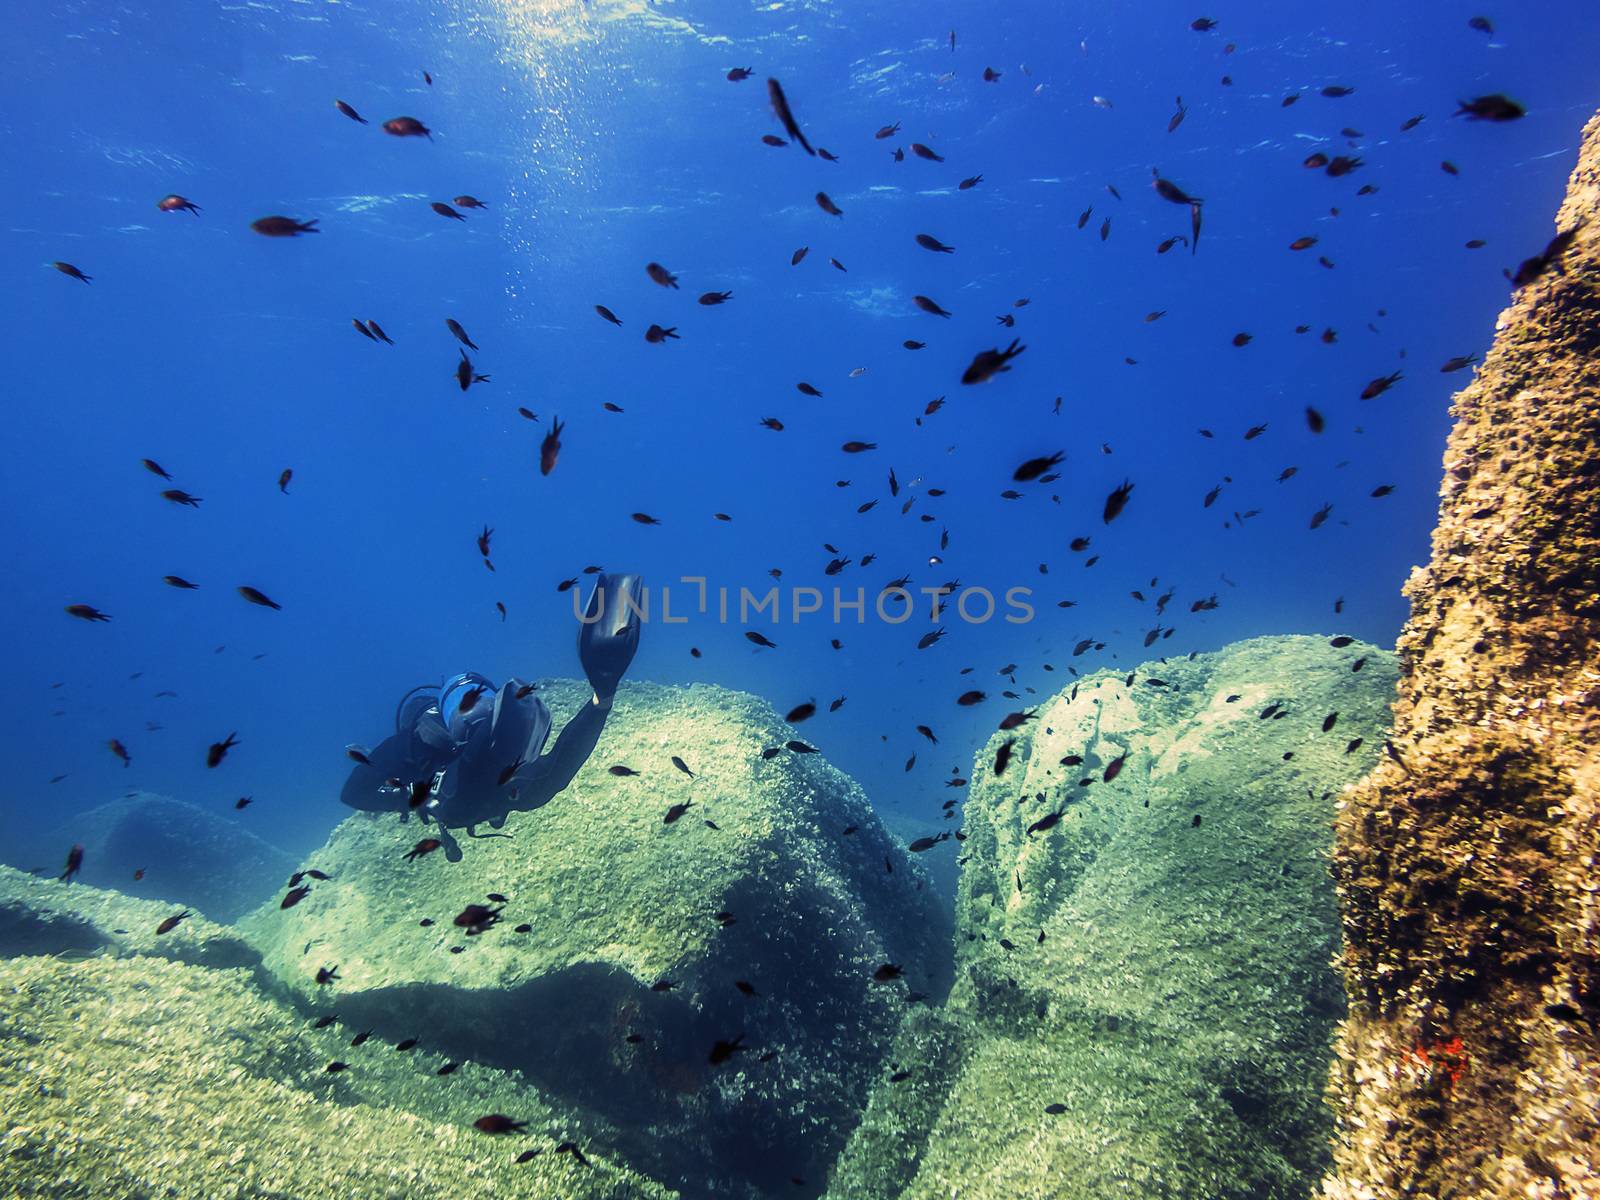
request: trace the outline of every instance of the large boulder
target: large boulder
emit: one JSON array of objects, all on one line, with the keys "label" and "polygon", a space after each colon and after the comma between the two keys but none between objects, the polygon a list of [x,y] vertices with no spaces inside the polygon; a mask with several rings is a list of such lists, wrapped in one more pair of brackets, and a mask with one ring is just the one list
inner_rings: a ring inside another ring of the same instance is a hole
[{"label": "large boulder", "polygon": [[[1307,1195],[1329,1160],[1330,1118],[1322,1102],[1334,1026],[1345,1005],[1331,965],[1339,929],[1328,862],[1336,795],[1381,755],[1396,672],[1392,653],[1308,636],[1248,640],[1212,654],[1148,663],[1129,674],[1099,672],[1038,707],[1021,728],[994,736],[973,767],[957,918],[957,980],[947,1012],[906,1022],[865,1119],[834,1172],[830,1195],[839,1199],[1106,1200],[1296,1200]],[[997,775],[997,753],[1009,741],[1009,761]]]},{"label": "large boulder", "polygon": [[[450,863],[442,852],[405,860],[428,827],[387,814],[354,814],[308,862],[332,876],[288,911],[275,898],[241,924],[281,984],[308,1006],[336,1003],[343,1019],[396,1036],[423,1035],[452,1054],[519,1069],[544,1090],[632,1130],[629,1158],[652,1175],[704,1195],[760,1191],[813,1196],[865,1102],[869,1085],[914,991],[938,1001],[949,985],[949,922],[919,866],[881,825],[860,789],[816,754],[791,749],[798,734],[755,697],[712,687],[673,688],[624,685],[598,747],[569,788],[537,812],[513,814],[501,833],[462,839],[463,861]],[[451,922],[470,903],[493,905],[489,893],[507,896],[498,924],[475,937]],[[558,726],[589,694],[579,685],[541,684]],[[903,978],[878,983],[873,976],[885,963],[902,967]],[[317,970],[337,965],[337,982],[318,986]],[[736,1046],[723,1061],[711,1062],[718,1042]],[[670,824],[668,810],[691,805]]]},{"label": "large boulder", "polygon": [[[217,970],[145,956],[69,963],[51,955],[0,959],[0,1178],[5,1196],[86,1200],[168,1197],[178,1200],[231,1200],[265,1196],[370,1200],[439,1196],[475,1200],[515,1195],[540,1200],[669,1200],[674,1194],[615,1161],[583,1126],[553,1111],[513,1077],[472,1062],[441,1078],[442,1057],[426,1048],[403,1054],[376,1040],[353,1048],[348,1026],[313,1027],[285,1004],[259,992],[247,971]],[[473,1128],[477,1119],[495,1112],[526,1122],[526,1129],[495,1138]],[[585,1161],[557,1147],[573,1141]],[[334,1060],[348,1064],[342,1072],[326,1070]]]},{"label": "large boulder", "polygon": [[296,868],[291,856],[238,823],[192,804],[154,793],[136,792],[78,814],[44,835],[17,842],[4,856],[15,865],[30,868],[38,863],[59,864],[70,846],[81,843],[86,850],[79,879],[87,884],[198,908],[217,921],[231,922],[257,906]]}]

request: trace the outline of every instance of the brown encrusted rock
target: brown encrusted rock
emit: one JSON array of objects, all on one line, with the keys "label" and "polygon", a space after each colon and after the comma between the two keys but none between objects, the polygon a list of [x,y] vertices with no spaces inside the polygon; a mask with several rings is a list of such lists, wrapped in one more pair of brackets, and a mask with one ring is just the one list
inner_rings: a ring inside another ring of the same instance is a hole
[{"label": "brown encrusted rock", "polygon": [[1326,1196],[1341,1200],[1404,1196],[1558,1198],[1600,1195],[1600,946],[1600,814],[1600,181],[1600,122],[1591,120],[1556,230],[1577,232],[1570,246],[1540,278],[1517,291],[1499,321],[1496,342],[1474,381],[1456,397],[1432,559],[1406,585],[1414,610],[1398,645],[1402,662],[1391,754],[1341,803],[1335,857],[1346,943],[1344,970],[1352,1007],[1341,1033],[1331,1089],[1341,1125]]}]

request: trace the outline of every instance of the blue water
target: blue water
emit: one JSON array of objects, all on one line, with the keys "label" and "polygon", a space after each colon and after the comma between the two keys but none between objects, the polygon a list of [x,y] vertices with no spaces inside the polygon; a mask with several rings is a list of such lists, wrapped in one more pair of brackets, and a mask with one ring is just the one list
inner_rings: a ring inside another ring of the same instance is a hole
[{"label": "blue water", "polygon": [[[1277,632],[1340,632],[1391,644],[1406,614],[1399,585],[1426,553],[1450,396],[1469,376],[1439,373],[1445,359],[1485,351],[1509,287],[1500,273],[1545,244],[1584,122],[1600,102],[1600,26],[1586,2],[1499,6],[1492,37],[1467,27],[1468,4],[1219,5],[1215,32],[1191,32],[1196,7],[1143,5],[324,4],[36,5],[15,10],[0,52],[7,189],[0,324],[9,334],[2,552],[7,588],[4,819],[49,826],[137,786],[215,807],[289,847],[314,847],[338,818],[345,743],[379,740],[404,689],[467,669],[503,676],[577,675],[571,597],[556,586],[591,564],[762,592],[772,583],[877,591],[891,578],[1034,590],[1029,624],[950,622],[943,642],[917,651],[929,621],[722,624],[648,624],[632,677],[749,689],[778,707],[848,697],[802,730],[886,809],[932,817],[1010,701],[999,667],[1046,696],[1080,671]],[[802,128],[839,163],[767,145],[766,76],[781,78]],[[1199,253],[1154,251],[1189,220],[1150,188],[1151,167],[1206,201]],[[1517,96],[1529,115],[1508,125],[1451,119],[1455,101],[1492,91]],[[1009,373],[974,388],[958,381],[972,355],[1016,336],[1028,346]],[[460,393],[447,316],[465,325],[493,382]],[[1060,479],[1002,500],[1018,463],[1065,450]],[[269,240],[248,227],[269,213],[319,221],[317,236]],[[1365,166],[1339,180],[1299,165],[1314,151],[1359,154]],[[558,467],[541,478],[538,445],[556,415],[567,424]],[[404,113],[433,128],[433,140],[386,137],[378,123]],[[427,207],[466,192],[490,205],[455,223]],[[1124,478],[1135,484],[1126,512],[1106,526],[1101,504]],[[1368,380],[1400,370],[1405,379],[1374,402],[1356,399]],[[205,748],[233,730],[239,747],[210,771]],[[375,318],[398,345],[373,345],[350,327]],[[174,191],[202,206],[198,216],[155,209]],[[649,281],[650,260],[680,274],[679,292]],[[63,614],[75,602],[113,615],[91,626]],[[246,605],[238,584],[260,587],[282,611]],[[198,510],[160,499],[167,485],[204,497]],[[681,341],[647,345],[650,322],[679,328]],[[94,276],[88,287],[47,268],[58,258]],[[914,309],[918,292],[951,310],[948,322]],[[933,255],[911,240],[922,231],[957,249]],[[826,542],[856,561],[832,579]],[[492,525],[492,574],[473,542]],[[812,202],[821,188],[845,211],[835,219]],[[973,709],[953,703],[969,687],[992,697]],[[734,292],[718,309],[694,303],[707,290]],[[1307,404],[1328,417],[1320,437],[1305,426]],[[779,645],[758,651],[742,635],[753,626]],[[174,475],[168,485],[139,466],[148,455]],[[1177,94],[1188,118],[1167,133]]]}]

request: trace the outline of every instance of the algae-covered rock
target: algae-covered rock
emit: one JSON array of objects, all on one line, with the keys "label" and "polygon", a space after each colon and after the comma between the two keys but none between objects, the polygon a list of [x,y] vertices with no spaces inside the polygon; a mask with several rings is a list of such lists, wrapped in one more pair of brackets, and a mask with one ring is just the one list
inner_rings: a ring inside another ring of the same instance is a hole
[{"label": "algae-covered rock", "polygon": [[[259,994],[246,971],[208,969],[147,957],[70,963],[47,957],[0,959],[0,1181],[7,1196],[86,1200],[165,1197],[180,1200],[280,1197],[370,1200],[438,1196],[460,1200],[512,1196],[574,1200],[665,1200],[674,1194],[612,1160],[505,1074],[468,1062],[446,1078],[436,1074],[444,1060],[424,1050],[405,1054],[375,1040],[352,1049],[347,1028],[313,1029],[285,1005]],[[528,1122],[528,1129],[497,1138],[477,1131],[472,1122],[493,1112]],[[575,1141],[587,1164],[556,1147]],[[349,1064],[342,1073],[325,1070],[333,1060]],[[539,1152],[523,1164],[515,1160],[526,1149]]]},{"label": "algae-covered rock", "polygon": [[153,793],[137,792],[80,813],[48,833],[21,840],[7,850],[4,857],[15,865],[58,864],[74,843],[86,847],[79,879],[92,885],[197,908],[219,921],[231,922],[260,904],[296,867],[291,856],[235,821],[189,803]]},{"label": "algae-covered rock", "polygon": [[1454,397],[1431,559],[1405,585],[1413,612],[1398,642],[1402,666],[1395,707],[1394,752],[1342,803],[1335,860],[1345,932],[1344,970],[1351,1001],[1332,1084],[1340,1117],[1335,1169],[1324,1188],[1330,1200],[1439,1196],[1457,1199],[1600,1197],[1600,646],[1600,402],[1600,114],[1591,118],[1548,247],[1531,244],[1493,343],[1471,383]]},{"label": "algae-covered rock", "polygon": [[[567,790],[536,812],[513,814],[501,833],[462,839],[464,859],[452,864],[441,851],[405,860],[429,827],[388,814],[351,816],[309,861],[332,877],[287,911],[274,899],[242,923],[277,979],[306,1002],[336,1003],[346,1019],[398,1036],[419,1032],[456,1055],[518,1068],[555,1097],[586,1106],[634,1132],[629,1157],[659,1179],[694,1181],[700,1195],[745,1186],[813,1196],[867,1095],[912,989],[940,998],[948,983],[948,922],[920,870],[879,823],[861,790],[817,754],[783,748],[797,734],[754,697],[716,688],[623,687],[597,750]],[[469,903],[501,908],[488,894],[507,896],[497,923],[475,936],[451,922]],[[542,685],[558,725],[589,693],[575,684]],[[877,984],[872,975],[886,962],[902,966],[904,980]],[[339,979],[329,987],[314,983],[318,969],[337,965]],[[735,1046],[720,1064],[709,1061],[718,1041]]]},{"label": "algae-covered rock", "polygon": [[[1128,675],[1100,672],[1041,705],[1021,728],[995,736],[974,767],[957,916],[957,981],[943,1020],[957,1025],[954,1043],[904,1065],[913,1075],[878,1087],[866,1118],[835,1171],[830,1195],[837,1198],[1110,1200],[1153,1197],[1211,1200],[1289,1200],[1307,1195],[1325,1164],[1331,1123],[1320,1098],[1343,996],[1331,967],[1338,927],[1328,861],[1335,793],[1370,767],[1383,742],[1395,673],[1394,656],[1367,646],[1305,636],[1245,641],[1214,654],[1148,663]],[[953,1075],[935,1118],[917,1073]],[[995,757],[1009,741],[1009,761],[998,775]]]},{"label": "algae-covered rock", "polygon": [[[47,954],[79,958],[100,955],[152,955],[213,967],[253,967],[259,963],[259,953],[231,929],[208,920],[204,915],[160,901],[140,899],[76,883],[35,876],[0,865],[0,957]],[[157,932],[164,922],[185,910],[190,913],[165,933]]]}]

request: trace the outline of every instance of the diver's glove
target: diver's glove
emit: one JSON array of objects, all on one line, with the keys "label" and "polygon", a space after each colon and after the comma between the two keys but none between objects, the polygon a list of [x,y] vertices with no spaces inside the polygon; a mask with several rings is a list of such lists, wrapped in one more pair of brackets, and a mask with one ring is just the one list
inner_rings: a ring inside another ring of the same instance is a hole
[{"label": "diver's glove", "polygon": [[597,704],[609,705],[617,686],[634,656],[640,635],[640,618],[638,614],[643,587],[640,575],[607,573],[600,576],[589,599],[584,623],[580,627],[578,650],[581,664],[593,688]]}]

